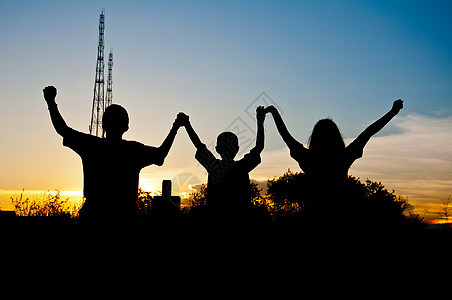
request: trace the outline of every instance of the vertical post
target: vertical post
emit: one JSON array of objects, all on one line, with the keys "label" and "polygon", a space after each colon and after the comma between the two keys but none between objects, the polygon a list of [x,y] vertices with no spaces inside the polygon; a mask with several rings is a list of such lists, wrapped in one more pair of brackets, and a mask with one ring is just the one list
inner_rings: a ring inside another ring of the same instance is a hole
[{"label": "vertical post", "polygon": [[178,196],[172,196],[171,188],[172,184],[171,180],[163,180],[162,185],[162,196],[155,196],[153,200],[152,211],[153,216],[161,218],[161,217],[170,218],[178,216],[180,212],[180,208],[181,198]]}]

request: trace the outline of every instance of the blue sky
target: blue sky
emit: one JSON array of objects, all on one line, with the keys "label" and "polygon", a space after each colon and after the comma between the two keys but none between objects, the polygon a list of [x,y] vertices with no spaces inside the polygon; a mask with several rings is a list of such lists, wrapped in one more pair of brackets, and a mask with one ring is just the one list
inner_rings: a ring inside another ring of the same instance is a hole
[{"label": "blue sky", "polygon": [[[52,129],[41,93],[43,87],[51,84],[57,86],[59,107],[68,124],[82,131],[88,131],[93,93],[98,32],[98,20],[101,9],[105,7],[105,50],[114,49],[113,102],[121,104],[128,110],[131,119],[130,130],[124,137],[152,145],[160,145],[178,111],[187,112],[204,142],[208,143],[238,118],[254,129],[255,123],[245,113],[245,108],[263,92],[282,108],[288,129],[305,144],[316,120],[329,116],[337,122],[345,138],[353,138],[371,122],[389,110],[393,101],[399,97],[406,101],[400,118],[414,115],[432,119],[446,119],[452,115],[452,3],[448,1],[0,1],[0,78],[1,112],[0,189],[81,189],[81,165],[76,155],[61,146],[61,140]],[[183,132],[176,141],[165,169],[151,167],[144,170],[143,176],[168,176],[178,168],[195,170],[194,150]],[[277,151],[285,148],[270,119],[267,124],[266,152]],[[384,130],[381,137],[399,133],[403,128],[393,123]],[[279,170],[258,176],[274,177]]]}]

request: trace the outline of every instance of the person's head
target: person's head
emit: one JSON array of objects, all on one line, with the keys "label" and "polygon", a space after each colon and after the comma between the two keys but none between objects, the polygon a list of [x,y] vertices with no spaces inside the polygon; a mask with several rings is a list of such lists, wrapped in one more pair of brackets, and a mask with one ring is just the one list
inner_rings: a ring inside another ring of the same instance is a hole
[{"label": "person's head", "polygon": [[342,136],[336,124],[330,119],[320,119],[316,124],[313,129],[312,134],[309,140],[309,149],[317,153],[338,153],[345,149],[345,144]]},{"label": "person's head", "polygon": [[103,114],[102,121],[102,126],[107,135],[111,134],[116,136],[124,134],[129,128],[129,119],[127,111],[121,106],[116,104],[112,104],[106,108]]},{"label": "person's head", "polygon": [[220,155],[223,159],[233,159],[236,155],[238,153],[239,147],[238,138],[234,133],[230,132],[224,132],[219,135],[218,134],[217,141],[216,150]]}]

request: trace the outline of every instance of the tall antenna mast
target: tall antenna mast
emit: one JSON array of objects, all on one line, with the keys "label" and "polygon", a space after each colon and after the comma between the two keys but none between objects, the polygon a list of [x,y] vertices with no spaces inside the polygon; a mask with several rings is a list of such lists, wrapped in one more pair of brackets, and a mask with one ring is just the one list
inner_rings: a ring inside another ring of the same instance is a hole
[{"label": "tall antenna mast", "polygon": [[107,84],[106,97],[105,108],[111,105],[112,103],[112,96],[113,98],[112,91],[112,78],[113,58],[113,50],[111,49],[109,54],[108,61],[108,71]]},{"label": "tall antenna mast", "polygon": [[102,120],[102,116],[105,108],[104,97],[104,31],[105,27],[104,22],[104,9],[102,9],[99,20],[99,34],[98,49],[94,90],[93,104],[92,108],[91,123],[89,128],[90,134],[97,136],[102,135],[103,137]]}]

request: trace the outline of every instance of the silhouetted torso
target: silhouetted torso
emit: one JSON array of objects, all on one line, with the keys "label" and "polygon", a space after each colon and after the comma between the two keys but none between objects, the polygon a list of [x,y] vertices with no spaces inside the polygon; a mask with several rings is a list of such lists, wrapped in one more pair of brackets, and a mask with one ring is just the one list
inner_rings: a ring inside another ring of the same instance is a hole
[{"label": "silhouetted torso", "polygon": [[215,158],[211,152],[205,146],[197,150],[196,155],[196,159],[204,166],[208,173],[207,194],[207,206],[210,211],[216,214],[228,215],[232,216],[237,214],[244,213],[249,206],[250,200],[250,187],[249,172],[255,168],[261,161],[260,152],[252,150],[241,159],[236,161],[226,161]]},{"label": "silhouetted torso", "polygon": [[306,207],[305,208],[306,214],[316,218],[321,215],[330,218],[344,214],[344,210],[348,210],[348,199],[343,198],[346,193],[344,184],[348,175],[348,171],[354,161],[362,156],[365,144],[360,139],[356,139],[339,153],[328,153],[328,150],[322,153],[318,154],[306,148],[301,144],[290,149],[290,155],[298,162],[300,167],[306,175],[306,181],[302,191],[305,198]]},{"label": "silhouetted torso", "polygon": [[341,184],[347,177],[349,169],[355,160],[362,157],[364,145],[357,138],[340,153],[329,153],[327,150],[319,154],[314,153],[308,149],[307,149],[300,143],[298,147],[290,149],[290,155],[298,162],[300,167],[307,176],[311,177],[316,181],[327,181],[332,184]]},{"label": "silhouetted torso", "polygon": [[124,140],[112,141],[104,138],[100,138],[79,132],[73,131],[70,135],[66,136],[63,141],[63,145],[70,148],[80,155],[83,164],[84,178],[84,194],[86,201],[83,207],[80,211],[81,216],[98,217],[102,216],[117,217],[131,217],[136,215],[136,202],[138,194],[139,171],[144,167],[152,164],[163,165],[163,159],[158,148],[147,146],[137,142]]}]

